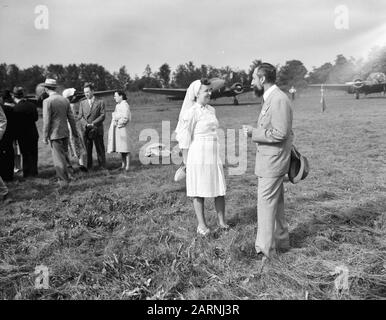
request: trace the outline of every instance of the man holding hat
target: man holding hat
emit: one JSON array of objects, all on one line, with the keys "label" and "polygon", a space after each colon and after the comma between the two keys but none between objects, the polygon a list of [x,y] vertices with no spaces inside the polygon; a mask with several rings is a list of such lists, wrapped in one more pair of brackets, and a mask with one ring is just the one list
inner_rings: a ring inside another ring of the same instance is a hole
[{"label": "man holding hat", "polygon": [[43,142],[46,144],[50,143],[52,154],[54,164],[59,181],[60,186],[64,187],[68,186],[70,180],[69,177],[67,165],[68,140],[69,136],[69,130],[67,122],[69,123],[74,137],[78,137],[74,117],[71,111],[70,104],[68,100],[56,92],[57,84],[55,79],[46,79],[44,86],[45,90],[49,97],[43,100]]},{"label": "man holding hat", "polygon": [[23,161],[23,178],[38,176],[38,137],[39,139],[38,131],[36,127],[36,121],[38,121],[38,112],[35,104],[29,101],[24,98],[24,89],[21,87],[15,87],[13,90],[13,96],[16,104],[13,109],[13,113],[16,127],[15,130],[15,135],[19,145]]},{"label": "man holding hat", "polygon": [[263,63],[254,70],[252,85],[255,89],[255,93],[259,96],[263,96],[263,102],[262,109],[257,122],[257,129],[250,126],[244,126],[244,132],[253,139],[251,140],[257,144],[255,173],[258,177],[258,227],[255,247],[259,257],[263,260],[272,256],[276,253],[276,249],[289,249],[289,242],[288,225],[284,215],[284,188],[283,184],[284,178],[288,171],[290,163],[290,157],[293,139],[292,124],[293,115],[292,106],[290,101],[286,94],[275,85],[276,79],[276,68],[272,65],[268,63]]}]

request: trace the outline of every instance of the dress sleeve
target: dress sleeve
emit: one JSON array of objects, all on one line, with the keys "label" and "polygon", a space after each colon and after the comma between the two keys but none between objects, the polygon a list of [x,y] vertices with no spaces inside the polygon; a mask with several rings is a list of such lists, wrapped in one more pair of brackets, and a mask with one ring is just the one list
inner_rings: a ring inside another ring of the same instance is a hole
[{"label": "dress sleeve", "polygon": [[191,107],[185,114],[180,121],[181,121],[181,125],[180,128],[177,133],[176,138],[179,144],[179,148],[182,149],[188,149],[191,143],[193,133],[196,121],[196,116],[195,109]]}]

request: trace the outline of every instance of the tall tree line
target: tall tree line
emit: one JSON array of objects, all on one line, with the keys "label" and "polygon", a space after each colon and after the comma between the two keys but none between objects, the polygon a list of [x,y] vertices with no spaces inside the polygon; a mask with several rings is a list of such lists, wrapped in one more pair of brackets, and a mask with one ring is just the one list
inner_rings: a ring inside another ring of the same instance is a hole
[{"label": "tall tree line", "polygon": [[[36,65],[25,69],[20,69],[17,65],[4,63],[0,64],[0,91],[12,88],[17,85],[23,86],[28,93],[33,93],[37,84],[43,82],[48,77],[55,78],[64,87],[72,87],[80,89],[84,82],[93,82],[97,90],[120,89],[127,91],[138,91],[145,87],[168,88],[185,88],[194,80],[202,78],[222,78],[232,83],[239,82],[245,85],[250,85],[254,68],[262,63],[260,59],[254,59],[247,71],[232,68],[228,66],[219,68],[209,65],[196,66],[192,61],[178,65],[173,72],[167,63],[162,64],[157,71],[153,72],[150,65],[146,66],[142,76],[131,77],[124,65],[118,71],[111,73],[102,66],[97,64],[71,64],[64,66],[60,64],[51,64],[45,67]],[[333,63],[327,62],[309,72],[301,60],[288,60],[283,66],[277,65],[278,74],[277,79],[278,84],[285,89],[290,87],[303,88],[312,83],[342,83],[358,78],[364,79],[374,72],[381,72],[386,73],[386,46],[371,49],[368,60],[348,58],[341,54],[337,55]]]}]

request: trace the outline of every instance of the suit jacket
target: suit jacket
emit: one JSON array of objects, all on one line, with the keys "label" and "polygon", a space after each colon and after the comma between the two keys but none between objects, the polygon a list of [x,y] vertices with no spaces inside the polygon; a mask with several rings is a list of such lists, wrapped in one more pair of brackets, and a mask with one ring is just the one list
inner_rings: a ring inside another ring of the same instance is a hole
[{"label": "suit jacket", "polygon": [[18,126],[17,122],[15,122],[14,111],[13,112],[14,107],[9,104],[5,103],[1,105],[1,106],[4,112],[6,118],[7,124],[5,132],[2,139],[0,141],[0,153],[5,150],[11,149],[11,147],[13,152],[13,142],[16,138],[16,132],[19,127]]},{"label": "suit jacket", "polygon": [[38,114],[37,109],[35,104],[29,101],[23,99],[16,104],[13,108],[13,119],[15,122],[15,126],[14,133],[17,140],[21,143],[28,145],[30,142],[38,140],[39,136],[38,131],[36,125],[36,121],[38,121]]},{"label": "suit jacket", "polygon": [[2,108],[1,106],[0,108],[0,140],[2,139],[6,129],[7,125],[7,120]]},{"label": "suit jacket", "polygon": [[285,175],[288,171],[291,150],[293,138],[292,125],[293,115],[291,103],[286,94],[278,88],[275,88],[264,103],[258,119],[257,128],[253,128],[252,135],[252,141],[256,142],[257,146],[255,170],[256,175],[262,177],[277,177]]},{"label": "suit jacket", "polygon": [[103,136],[104,131],[103,130],[103,122],[105,118],[105,105],[103,100],[97,99],[94,95],[94,101],[91,108],[87,99],[80,100],[79,108],[78,119],[81,125],[83,132],[87,124],[93,124],[96,128],[97,134]]},{"label": "suit jacket", "polygon": [[54,140],[61,139],[69,137],[69,133],[67,121],[70,125],[73,135],[77,137],[78,136],[75,125],[75,120],[72,112],[71,111],[70,104],[68,100],[60,95],[56,93],[51,95],[43,101],[43,137],[50,140]]}]

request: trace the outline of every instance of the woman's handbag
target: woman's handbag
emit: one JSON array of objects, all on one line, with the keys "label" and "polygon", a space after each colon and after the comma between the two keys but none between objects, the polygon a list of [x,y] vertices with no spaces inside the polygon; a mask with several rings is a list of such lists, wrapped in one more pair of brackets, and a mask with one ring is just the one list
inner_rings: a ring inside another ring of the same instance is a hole
[{"label": "woman's handbag", "polygon": [[187,166],[183,165],[179,167],[176,172],[174,177],[174,181],[176,181],[176,182],[181,180],[185,178],[186,176],[186,167]]}]

